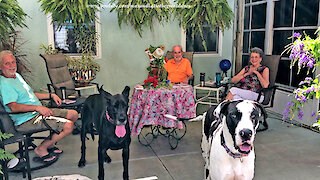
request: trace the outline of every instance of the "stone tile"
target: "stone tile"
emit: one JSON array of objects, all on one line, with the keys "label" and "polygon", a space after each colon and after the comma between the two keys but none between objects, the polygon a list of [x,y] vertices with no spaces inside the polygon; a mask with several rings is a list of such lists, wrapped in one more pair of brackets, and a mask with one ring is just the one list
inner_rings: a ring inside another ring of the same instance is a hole
[{"label": "stone tile", "polygon": [[[255,144],[256,161],[255,166],[255,180],[262,180],[279,179],[308,180],[319,179],[320,161],[320,138],[319,134],[306,129],[288,124],[272,118],[268,118],[269,130],[257,133]],[[175,150],[171,150],[168,142],[168,138],[161,136],[154,140],[150,147],[143,146],[138,141],[137,137],[133,135],[130,149],[130,156],[129,169],[130,179],[133,179],[145,177],[156,176],[161,180],[203,180],[203,167],[204,163],[201,154],[200,144],[201,140],[201,122],[187,122],[187,133],[179,142],[178,146]],[[97,145],[98,139],[97,135],[95,141],[87,140],[87,165],[79,169],[77,165],[80,158],[80,148],[81,144],[79,135],[70,135],[60,142],[58,146],[63,148],[64,152],[56,163],[49,167],[32,172],[32,178],[39,177],[56,175],[77,174],[84,175],[95,180],[98,174],[97,155]],[[105,180],[118,180],[122,179],[122,163],[121,150],[113,151],[109,150],[108,153],[112,159],[111,164],[105,164]],[[22,179],[21,173],[10,173],[10,180],[18,180]],[[6,149],[11,152],[16,151],[17,145],[7,147]],[[39,143],[39,140],[34,143]]]}]

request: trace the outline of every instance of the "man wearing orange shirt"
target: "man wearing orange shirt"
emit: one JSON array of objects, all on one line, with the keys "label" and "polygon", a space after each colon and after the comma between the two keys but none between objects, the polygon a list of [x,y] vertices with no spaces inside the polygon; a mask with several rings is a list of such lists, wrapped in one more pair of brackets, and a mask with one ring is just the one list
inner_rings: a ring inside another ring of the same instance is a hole
[{"label": "man wearing orange shirt", "polygon": [[188,83],[188,80],[193,77],[193,72],[192,70],[190,61],[187,59],[182,57],[182,47],[179,45],[177,45],[172,48],[173,56],[175,58],[168,60],[168,61],[165,65],[164,63],[164,67],[168,73],[168,80],[169,80],[173,83]]}]

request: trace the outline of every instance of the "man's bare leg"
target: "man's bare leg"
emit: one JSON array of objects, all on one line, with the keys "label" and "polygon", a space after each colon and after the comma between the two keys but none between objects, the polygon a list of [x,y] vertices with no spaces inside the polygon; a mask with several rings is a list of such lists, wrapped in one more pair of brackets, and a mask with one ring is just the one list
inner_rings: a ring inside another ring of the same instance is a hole
[{"label": "man's bare leg", "polygon": [[[49,147],[53,147],[55,143],[62,139],[68,135],[72,133],[73,129],[74,123],[78,118],[78,113],[74,110],[68,110],[67,119],[71,121],[66,122],[64,126],[62,132],[61,130],[60,134],[53,134],[51,138],[51,139],[44,140],[34,151],[39,157],[42,157],[49,154],[47,150]],[[54,156],[51,158],[46,160],[49,161],[50,161],[56,157]]]}]

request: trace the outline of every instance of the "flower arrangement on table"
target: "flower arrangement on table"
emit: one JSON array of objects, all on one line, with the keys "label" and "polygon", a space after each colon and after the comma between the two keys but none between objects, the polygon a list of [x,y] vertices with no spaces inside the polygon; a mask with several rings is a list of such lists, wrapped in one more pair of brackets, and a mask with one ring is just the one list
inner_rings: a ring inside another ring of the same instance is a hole
[{"label": "flower arrangement on table", "polygon": [[164,51],[165,47],[162,45],[158,46],[154,46],[150,45],[150,47],[145,50],[146,53],[149,57],[150,62],[150,66],[147,68],[148,72],[148,77],[144,82],[144,87],[148,88],[150,87],[157,88],[164,87],[168,88],[173,86],[172,85],[168,79],[167,81],[167,72],[164,67],[163,65],[166,63],[167,59],[164,55]]},{"label": "flower arrangement on table", "polygon": [[[311,69],[313,73],[318,65],[320,67],[320,31],[319,33],[320,28],[318,28],[317,32],[317,38],[313,39],[308,36],[309,35],[304,34],[304,38],[300,33],[294,33],[292,38],[296,38],[294,42],[288,45],[284,52],[289,52],[290,54],[289,58],[292,59],[291,68],[297,63],[298,67],[298,74],[302,68],[308,68],[308,75]],[[320,90],[319,73],[314,79],[311,77],[306,77],[305,80],[299,83],[299,88],[294,91],[294,97],[295,99],[288,103],[283,113],[283,119],[287,118],[292,113],[291,120],[294,118],[294,113],[298,111],[298,118],[302,120],[303,114],[302,108],[307,101],[315,96],[318,100],[320,97]],[[311,116],[315,118],[318,122],[312,125],[320,128],[320,111],[312,112]]]}]

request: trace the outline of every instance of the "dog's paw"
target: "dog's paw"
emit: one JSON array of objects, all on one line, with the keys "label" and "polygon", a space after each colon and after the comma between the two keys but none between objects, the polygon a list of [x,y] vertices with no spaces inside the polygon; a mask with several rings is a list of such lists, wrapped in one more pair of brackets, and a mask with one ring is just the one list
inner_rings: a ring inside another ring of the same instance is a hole
[{"label": "dog's paw", "polygon": [[86,165],[86,161],[84,160],[85,161],[80,160],[78,164],[78,167],[84,167]]},{"label": "dog's paw", "polygon": [[110,163],[112,161],[110,157],[111,156],[106,155],[104,161],[108,163]]}]

